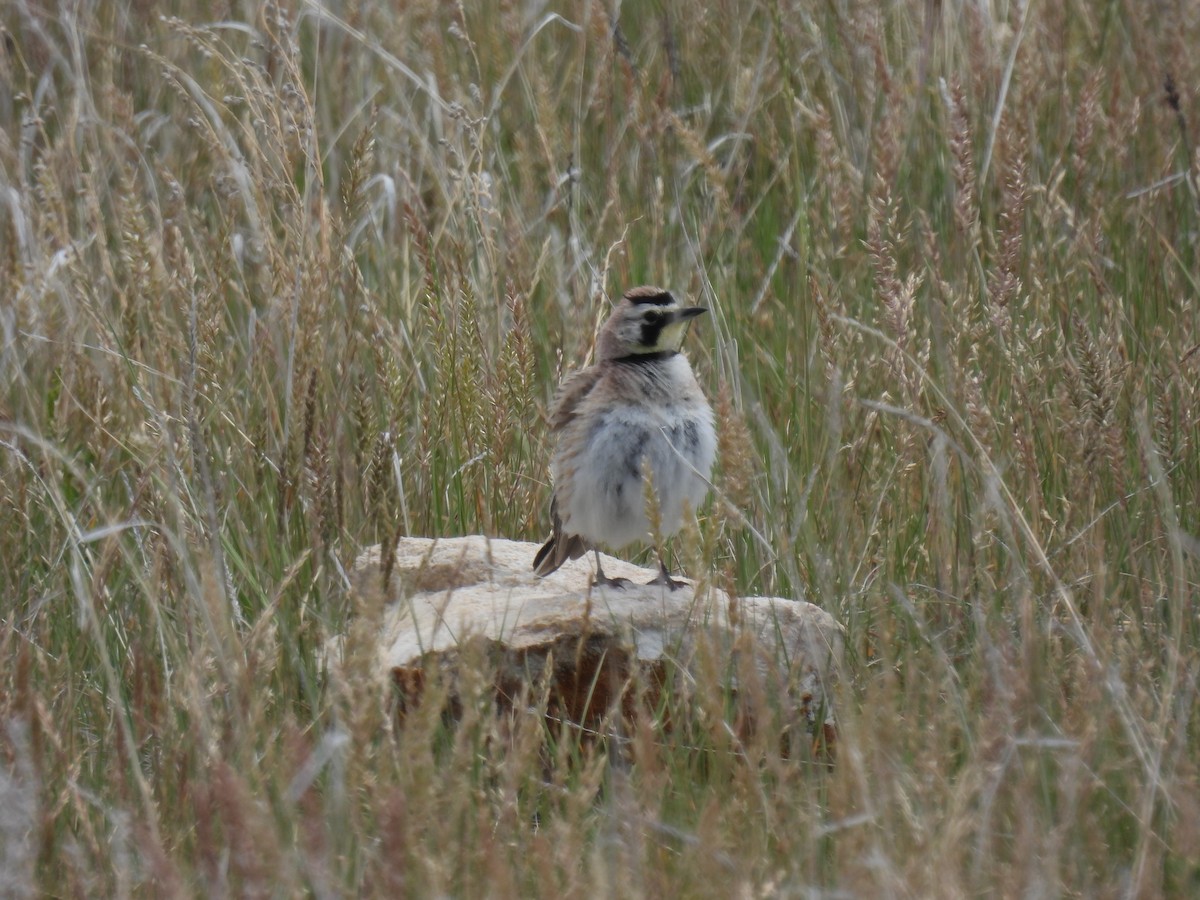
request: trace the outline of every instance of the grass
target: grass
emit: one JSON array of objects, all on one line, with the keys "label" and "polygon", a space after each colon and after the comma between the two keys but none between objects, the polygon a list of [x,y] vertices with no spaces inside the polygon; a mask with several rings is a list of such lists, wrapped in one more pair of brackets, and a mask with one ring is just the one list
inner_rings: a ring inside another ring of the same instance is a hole
[{"label": "grass", "polygon": [[[0,647],[0,879],[10,895],[901,896],[1191,896],[1200,886],[1199,590],[1200,576],[1200,207],[1196,171],[1199,20],[1186,4],[1153,12],[1116,2],[932,4],[738,0],[701,11],[684,4],[388,4],[116,3],[61,6],[18,0],[0,10]],[[375,611],[347,596],[345,573],[361,548],[405,534],[543,537],[548,511],[546,404],[560,375],[585,359],[608,297],[640,282],[663,284],[712,308],[688,349],[720,411],[723,438],[715,499],[686,549],[735,592],[808,597],[847,626],[838,766],[824,773],[780,752],[781,719],[745,747],[730,745],[716,673],[679,701],[677,732],[632,721],[624,751],[555,729],[538,717],[495,719],[482,668],[454,729],[428,703],[395,727],[368,663]],[[342,678],[323,670],[323,642],[345,632],[353,653]]]}]

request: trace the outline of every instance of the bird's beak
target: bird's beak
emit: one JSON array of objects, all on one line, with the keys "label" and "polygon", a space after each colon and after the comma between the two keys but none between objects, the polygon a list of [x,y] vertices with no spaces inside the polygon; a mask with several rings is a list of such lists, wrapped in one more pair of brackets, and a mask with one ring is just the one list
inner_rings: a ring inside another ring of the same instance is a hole
[{"label": "bird's beak", "polygon": [[672,317],[674,321],[687,321],[707,312],[707,308],[703,307],[689,307],[677,310]]}]

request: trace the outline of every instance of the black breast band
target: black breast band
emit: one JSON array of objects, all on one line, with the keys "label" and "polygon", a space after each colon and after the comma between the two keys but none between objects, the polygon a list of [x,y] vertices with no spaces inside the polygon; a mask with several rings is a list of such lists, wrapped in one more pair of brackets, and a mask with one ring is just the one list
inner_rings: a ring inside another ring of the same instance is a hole
[{"label": "black breast band", "polygon": [[665,360],[678,355],[678,351],[672,350],[664,350],[641,354],[632,354],[620,357],[614,359],[613,362],[635,365],[645,365],[651,363]]}]

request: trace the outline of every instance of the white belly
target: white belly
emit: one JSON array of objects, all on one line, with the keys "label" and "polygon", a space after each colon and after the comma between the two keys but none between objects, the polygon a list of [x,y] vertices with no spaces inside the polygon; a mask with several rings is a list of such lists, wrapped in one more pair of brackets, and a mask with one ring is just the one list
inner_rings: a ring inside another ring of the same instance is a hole
[{"label": "white belly", "polygon": [[660,415],[639,406],[618,406],[607,411],[580,436],[582,443],[569,460],[556,459],[553,468],[556,481],[561,486],[566,467],[572,468],[571,489],[559,492],[563,531],[615,549],[648,537],[651,528],[646,511],[644,468],[649,467],[658,501],[663,536],[674,534],[681,527],[685,506],[695,510],[705,498],[717,446],[710,407],[684,406]]}]

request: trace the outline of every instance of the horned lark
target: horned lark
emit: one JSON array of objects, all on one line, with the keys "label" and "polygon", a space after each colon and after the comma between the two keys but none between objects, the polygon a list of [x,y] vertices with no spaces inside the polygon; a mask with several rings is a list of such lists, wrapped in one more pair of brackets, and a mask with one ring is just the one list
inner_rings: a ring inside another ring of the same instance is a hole
[{"label": "horned lark", "polygon": [[[596,585],[624,586],[624,579],[607,579],[602,571],[598,544],[617,550],[648,535],[651,527],[646,507],[644,473],[649,468],[664,537],[675,533],[681,527],[685,506],[697,507],[706,495],[716,447],[713,412],[680,348],[690,320],[707,311],[704,307],[682,307],[668,291],[655,287],[638,287],[627,292],[597,336],[595,364],[568,377],[560,387],[551,410],[551,426],[558,442],[550,465],[554,487],[551,511],[554,532],[533,560],[533,569],[543,577],[591,549],[596,553]],[[660,555],[660,574],[653,582],[676,588]]]}]

